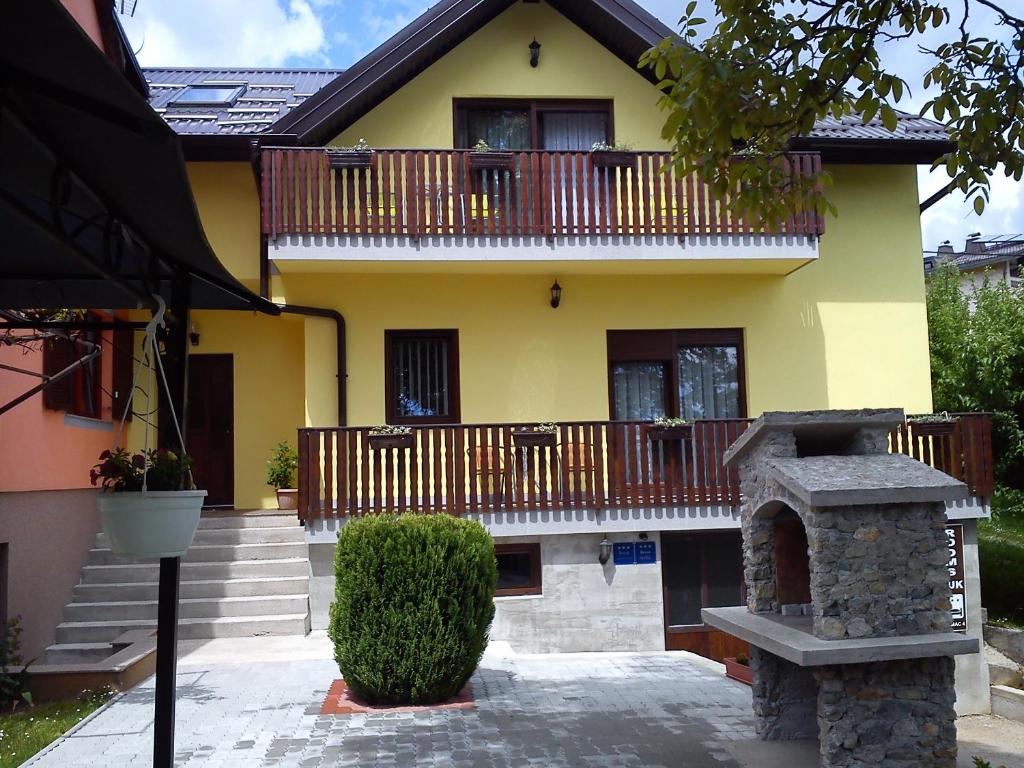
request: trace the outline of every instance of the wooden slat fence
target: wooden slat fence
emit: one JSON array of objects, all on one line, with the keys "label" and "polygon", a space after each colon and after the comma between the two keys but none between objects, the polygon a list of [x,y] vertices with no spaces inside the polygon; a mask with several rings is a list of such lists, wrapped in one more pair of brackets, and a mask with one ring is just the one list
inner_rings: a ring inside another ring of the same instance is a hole
[{"label": "wooden slat fence", "polygon": [[[681,178],[670,166],[667,152],[616,153],[614,164],[606,158],[612,153],[535,151],[511,152],[485,160],[465,150],[377,150],[365,156],[366,167],[334,167],[325,148],[274,148],[261,150],[261,217],[263,233],[273,237],[284,234],[382,235],[391,236],[451,236],[708,235],[765,233],[755,223],[730,213],[724,203],[692,177]],[[813,210],[799,211],[770,234],[821,235],[825,221]],[[820,171],[820,156],[815,153],[793,153],[782,160],[796,185]]]}]

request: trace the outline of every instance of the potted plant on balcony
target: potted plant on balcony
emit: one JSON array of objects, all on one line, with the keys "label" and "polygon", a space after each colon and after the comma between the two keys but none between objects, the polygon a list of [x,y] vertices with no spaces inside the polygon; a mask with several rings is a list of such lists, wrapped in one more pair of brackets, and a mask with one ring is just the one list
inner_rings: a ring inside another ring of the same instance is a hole
[{"label": "potted plant on balcony", "polygon": [[594,143],[591,148],[591,161],[594,166],[600,168],[628,167],[636,164],[635,156],[630,145],[623,143],[618,143],[611,145],[603,141]]},{"label": "potted plant on balcony", "polygon": [[360,138],[355,145],[348,147],[327,147],[329,165],[333,168],[370,168],[373,158],[373,151],[364,138]]},{"label": "potted plant on balcony", "polygon": [[950,416],[946,411],[939,414],[929,414],[912,417],[908,419],[908,423],[912,428],[913,435],[923,437],[929,436],[934,437],[948,436],[954,432],[957,418]]},{"label": "potted plant on balcony", "polygon": [[371,449],[375,450],[396,449],[404,450],[413,447],[413,435],[410,427],[399,425],[381,425],[370,428],[368,435],[368,441]]},{"label": "potted plant on balcony", "polygon": [[205,491],[195,489],[191,473],[192,460],[186,455],[162,449],[132,454],[122,447],[101,452],[98,463],[89,471],[92,485],[101,485],[102,489],[97,498],[103,528],[107,535],[113,552],[134,557],[175,557],[183,555],[191,544],[199,522]]},{"label": "potted plant on balcony", "polygon": [[726,677],[748,685],[752,685],[752,671],[749,665],[749,658],[743,654],[735,657],[727,657],[723,659],[726,670]]},{"label": "potted plant on balcony", "polygon": [[490,147],[485,140],[481,139],[470,149],[469,162],[471,170],[513,170],[514,156],[513,152],[496,150]]},{"label": "potted plant on balcony", "polygon": [[275,489],[279,510],[294,510],[298,508],[298,490],[294,486],[295,473],[298,466],[298,454],[285,440],[275,446],[267,463],[267,473],[266,480],[267,484]]},{"label": "potted plant on balcony", "polygon": [[688,440],[692,435],[692,424],[685,419],[676,417],[672,418],[661,417],[655,420],[647,429],[648,438],[652,441]]},{"label": "potted plant on balcony", "polygon": [[557,443],[557,426],[553,423],[540,423],[535,426],[515,429],[512,433],[513,439],[516,446],[529,448],[540,447],[554,447]]}]

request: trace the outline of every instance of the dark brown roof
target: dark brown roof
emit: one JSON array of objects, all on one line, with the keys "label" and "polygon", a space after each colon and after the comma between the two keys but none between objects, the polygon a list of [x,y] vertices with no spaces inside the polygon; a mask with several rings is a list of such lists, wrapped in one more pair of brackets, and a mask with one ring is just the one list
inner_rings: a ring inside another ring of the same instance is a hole
[{"label": "dark brown roof", "polygon": [[987,240],[967,240],[964,251],[957,254],[950,245],[941,246],[937,252],[926,252],[924,263],[926,275],[931,274],[941,263],[952,262],[961,272],[980,269],[1005,262],[1016,263],[1024,258],[1024,234],[998,236]]}]

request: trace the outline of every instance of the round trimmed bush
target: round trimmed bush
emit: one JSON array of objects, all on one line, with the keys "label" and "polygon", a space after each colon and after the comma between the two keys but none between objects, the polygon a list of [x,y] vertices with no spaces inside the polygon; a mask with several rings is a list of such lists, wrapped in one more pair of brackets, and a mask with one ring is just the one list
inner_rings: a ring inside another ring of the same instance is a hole
[{"label": "round trimmed bush", "polygon": [[479,523],[443,515],[410,515],[374,515],[347,521],[339,535],[335,558],[336,596],[331,608],[329,634],[335,649],[335,658],[348,687],[357,696],[371,704],[431,704],[448,700],[459,692],[475,670],[485,648],[494,610],[493,598],[497,576],[493,539]]}]

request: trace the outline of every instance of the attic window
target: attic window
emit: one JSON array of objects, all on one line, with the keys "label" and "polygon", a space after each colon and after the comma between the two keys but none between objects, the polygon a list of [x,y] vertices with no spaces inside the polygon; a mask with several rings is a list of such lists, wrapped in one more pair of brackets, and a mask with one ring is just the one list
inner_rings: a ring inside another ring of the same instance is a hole
[{"label": "attic window", "polygon": [[218,106],[231,106],[244,90],[244,86],[213,86],[202,85],[198,86],[190,86],[182,91],[169,103],[173,105]]}]

